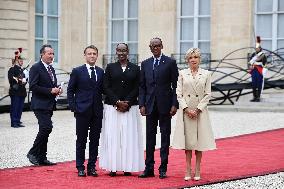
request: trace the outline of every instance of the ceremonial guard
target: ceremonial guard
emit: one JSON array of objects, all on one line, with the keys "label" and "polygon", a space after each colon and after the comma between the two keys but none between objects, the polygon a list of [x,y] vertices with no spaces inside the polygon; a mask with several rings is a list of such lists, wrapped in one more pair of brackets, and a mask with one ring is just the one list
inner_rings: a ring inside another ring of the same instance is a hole
[{"label": "ceremonial guard", "polygon": [[250,71],[252,79],[253,98],[251,101],[254,102],[260,102],[260,96],[263,88],[264,82],[263,78],[264,72],[264,67],[266,64],[267,60],[266,56],[262,50],[262,48],[260,44],[261,41],[259,36],[257,36],[256,40],[256,44],[255,51],[252,55],[250,59],[251,70]]},{"label": "ceremonial guard", "polygon": [[11,99],[10,113],[11,123],[11,127],[15,128],[24,127],[24,126],[21,121],[21,117],[24,106],[24,104],[25,98],[27,94],[25,86],[27,83],[27,78],[24,73],[24,69],[22,68],[23,64],[23,59],[21,55],[22,51],[22,48],[18,48],[18,51],[15,52],[15,56],[13,60],[12,61],[12,67],[9,69],[8,74],[8,78],[10,86],[9,91],[9,95]]}]

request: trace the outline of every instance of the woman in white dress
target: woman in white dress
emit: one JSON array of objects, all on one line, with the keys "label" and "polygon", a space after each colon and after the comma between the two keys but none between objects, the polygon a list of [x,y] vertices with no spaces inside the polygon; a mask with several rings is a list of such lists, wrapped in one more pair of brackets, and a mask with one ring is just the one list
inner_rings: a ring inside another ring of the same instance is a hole
[{"label": "woman in white dress", "polygon": [[100,157],[99,163],[101,168],[110,171],[109,176],[116,176],[116,171],[123,171],[125,176],[130,176],[132,172],[138,172],[144,170],[144,155],[142,137],[142,133],[138,103],[139,79],[139,74],[140,70],[138,66],[128,61],[128,56],[129,50],[127,44],[123,43],[117,44],[116,51],[118,61],[115,63],[108,64],[104,76],[104,91],[106,95],[104,109],[103,128],[102,126]]},{"label": "woman in white dress", "polygon": [[196,159],[194,180],[200,180],[200,167],[203,151],[216,149],[215,141],[210,122],[208,109],[207,108],[211,95],[211,74],[210,72],[199,67],[201,56],[200,50],[197,48],[190,48],[187,52],[185,58],[189,66],[189,68],[180,71],[176,91],[179,104],[179,109],[177,113],[177,121],[172,144],[173,148],[185,150],[186,158],[186,173],[184,178],[186,181],[191,179],[191,165],[192,151],[195,150]]}]

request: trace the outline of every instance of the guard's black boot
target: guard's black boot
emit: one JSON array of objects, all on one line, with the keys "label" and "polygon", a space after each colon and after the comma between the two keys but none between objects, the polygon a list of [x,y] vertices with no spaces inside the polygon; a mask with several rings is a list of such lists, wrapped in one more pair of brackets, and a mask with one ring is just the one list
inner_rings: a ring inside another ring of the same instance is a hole
[{"label": "guard's black boot", "polygon": [[259,88],[256,92],[256,98],[255,102],[260,102],[261,89],[260,91]]},{"label": "guard's black boot", "polygon": [[255,88],[253,88],[253,99],[249,101],[253,102],[256,102],[257,98],[257,92]]}]

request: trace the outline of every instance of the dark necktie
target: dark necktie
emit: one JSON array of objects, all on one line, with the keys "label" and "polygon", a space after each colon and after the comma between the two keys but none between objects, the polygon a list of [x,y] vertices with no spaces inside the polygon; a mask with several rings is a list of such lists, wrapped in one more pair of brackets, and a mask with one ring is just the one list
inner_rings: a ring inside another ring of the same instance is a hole
[{"label": "dark necktie", "polygon": [[94,79],[92,80],[97,81],[97,77],[95,68],[94,67],[90,67],[91,71],[91,79]]},{"label": "dark necktie", "polygon": [[54,83],[54,78],[51,68],[51,66],[46,67],[48,68],[48,73],[53,83]]},{"label": "dark necktie", "polygon": [[156,57],[153,67],[153,76],[156,80],[157,73],[155,72],[157,72],[157,68],[159,63],[159,61]]},{"label": "dark necktie", "polygon": [[156,58],[154,63],[153,70],[154,70],[158,67],[159,63],[159,60]]}]

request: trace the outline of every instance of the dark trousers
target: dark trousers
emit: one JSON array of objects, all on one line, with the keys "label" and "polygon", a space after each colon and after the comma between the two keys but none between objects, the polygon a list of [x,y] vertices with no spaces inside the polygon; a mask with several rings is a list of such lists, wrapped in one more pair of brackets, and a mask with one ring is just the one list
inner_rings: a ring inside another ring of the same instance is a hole
[{"label": "dark trousers", "polygon": [[166,172],[167,170],[168,159],[169,151],[170,140],[171,128],[171,117],[168,113],[168,115],[162,114],[159,113],[156,105],[155,103],[152,113],[146,116],[146,158],[145,162],[146,166],[145,171],[152,172],[154,169],[154,165],[155,163],[154,158],[154,154],[156,142],[156,138],[158,122],[159,122],[159,124],[161,135],[161,145],[160,152],[161,164],[159,168],[160,173],[161,172]]},{"label": "dark trousers", "polygon": [[20,122],[21,118],[24,105],[25,96],[18,96],[12,95],[14,96],[10,96],[11,100],[10,112],[11,126],[13,126],[19,124],[20,124]]},{"label": "dark trousers", "polygon": [[49,134],[51,133],[53,127],[52,124],[51,118],[53,114],[53,111],[45,110],[35,110],[34,113],[38,121],[39,126],[39,130],[35,140],[33,146],[30,150],[29,153],[35,156],[36,156],[39,161],[42,161],[46,159],[47,151],[47,146]]},{"label": "dark trousers", "polygon": [[98,153],[99,140],[102,126],[102,118],[99,118],[95,116],[91,110],[87,111],[89,112],[81,113],[76,113],[75,118],[76,116],[76,133],[77,137],[76,144],[76,168],[79,170],[84,170],[85,168],[84,164],[85,158],[85,152],[88,134],[89,131],[89,158],[88,162],[87,169],[95,168],[97,159]]},{"label": "dark trousers", "polygon": [[263,75],[259,73],[257,69],[255,68],[254,68],[251,73],[252,77],[252,86],[254,99],[258,99],[260,98],[261,90],[262,92],[263,79]]},{"label": "dark trousers", "polygon": [[251,74],[252,76],[252,88],[257,89],[260,91],[262,90],[263,79],[263,75],[258,72],[256,68],[254,69],[253,69]]}]

